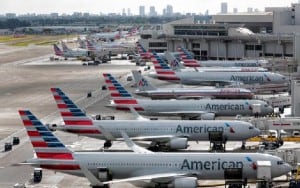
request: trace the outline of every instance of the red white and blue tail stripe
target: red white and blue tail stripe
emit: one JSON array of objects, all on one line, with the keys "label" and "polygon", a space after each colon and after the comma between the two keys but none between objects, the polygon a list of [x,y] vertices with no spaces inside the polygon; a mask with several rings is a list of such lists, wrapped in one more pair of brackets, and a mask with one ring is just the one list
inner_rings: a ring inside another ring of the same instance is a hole
[{"label": "red white and blue tail stripe", "polygon": [[98,127],[94,126],[93,120],[89,117],[75,104],[73,102],[69,97],[64,94],[60,88],[51,88],[51,91],[56,102],[58,108],[64,121],[67,131],[70,132],[82,135],[96,135],[94,136],[101,134],[101,132]]},{"label": "red white and blue tail stripe", "polygon": [[128,110],[130,109],[125,106],[132,106],[137,110],[143,110],[139,105],[137,100],[118,82],[110,73],[103,73],[104,78],[110,92],[111,93],[111,97],[114,103],[118,109],[121,109]]},{"label": "red white and blue tail stripe", "polygon": [[150,59],[152,55],[152,53],[146,50],[141,44],[137,42],[137,50],[140,55],[143,59]]},{"label": "red white and blue tail stripe", "polygon": [[55,55],[59,56],[63,56],[64,54],[62,50],[55,44],[53,44],[53,48],[54,48]]},{"label": "red white and blue tail stripe", "polygon": [[200,67],[200,65],[197,60],[195,60],[191,53],[186,49],[182,47],[178,47],[178,52],[180,53],[180,57],[184,63],[184,66],[191,67]]},{"label": "red white and blue tail stripe", "polygon": [[161,80],[174,81],[180,81],[180,78],[177,77],[175,71],[171,69],[167,63],[155,53],[153,53],[151,60],[154,65],[155,70],[157,74],[157,78]]},{"label": "red white and blue tail stripe", "polygon": [[28,110],[18,110],[24,125],[27,131],[27,133],[30,138],[30,140],[38,158],[57,159],[73,160],[74,159],[71,151],[65,147],[63,143],[58,140],[48,128],[44,125]]},{"label": "red white and blue tail stripe", "polygon": [[47,127],[43,124],[28,110],[18,110],[29,137],[37,158],[41,161],[37,164],[40,164],[40,167],[55,170],[60,170],[69,171],[80,170],[80,166],[76,161],[73,156],[73,152],[68,149]]},{"label": "red white and blue tail stripe", "polygon": [[87,49],[89,51],[96,51],[97,50],[95,46],[91,43],[92,42],[88,40],[86,41],[87,45],[86,43]]}]

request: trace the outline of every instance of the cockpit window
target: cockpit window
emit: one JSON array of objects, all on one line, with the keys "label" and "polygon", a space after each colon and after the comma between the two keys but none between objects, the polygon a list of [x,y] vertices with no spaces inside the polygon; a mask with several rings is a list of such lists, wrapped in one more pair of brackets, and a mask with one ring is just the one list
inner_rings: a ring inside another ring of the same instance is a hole
[{"label": "cockpit window", "polygon": [[265,103],[264,107],[268,107],[267,103],[266,105]]},{"label": "cockpit window", "polygon": [[253,126],[249,126],[250,131],[251,129],[255,129],[254,128]]},{"label": "cockpit window", "polygon": [[282,161],[277,161],[277,165],[283,165],[285,163]]}]

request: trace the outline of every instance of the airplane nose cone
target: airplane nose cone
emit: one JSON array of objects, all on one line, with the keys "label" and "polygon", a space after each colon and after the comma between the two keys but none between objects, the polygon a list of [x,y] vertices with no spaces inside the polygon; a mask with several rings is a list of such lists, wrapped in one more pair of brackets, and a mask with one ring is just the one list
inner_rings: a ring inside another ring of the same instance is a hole
[{"label": "airplane nose cone", "polygon": [[285,163],[283,169],[283,174],[287,174],[288,173],[292,170],[292,166],[287,163]]},{"label": "airplane nose cone", "polygon": [[253,132],[253,137],[259,136],[261,133],[261,131],[257,128],[255,128]]},{"label": "airplane nose cone", "polygon": [[268,106],[267,109],[268,114],[273,113],[274,112],[274,108],[270,106]]}]

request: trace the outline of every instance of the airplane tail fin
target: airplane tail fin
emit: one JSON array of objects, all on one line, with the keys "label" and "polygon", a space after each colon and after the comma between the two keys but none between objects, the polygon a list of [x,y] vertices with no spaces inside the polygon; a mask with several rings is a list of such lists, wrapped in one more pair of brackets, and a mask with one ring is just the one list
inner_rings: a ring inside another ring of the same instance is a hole
[{"label": "airplane tail fin", "polygon": [[[55,135],[28,110],[19,110],[19,113],[27,132],[34,150],[36,154],[37,158],[43,159],[60,160],[74,160],[73,153],[72,155],[73,152],[68,149]],[[76,168],[79,168],[78,164]],[[74,169],[75,167],[74,165],[73,165]],[[67,166],[62,165],[65,167]]]},{"label": "airplane tail fin", "polygon": [[150,59],[151,57],[151,53],[146,50],[141,44],[137,42],[137,50],[139,55],[140,53],[140,56],[144,59]]},{"label": "airplane tail fin", "polygon": [[155,87],[147,80],[142,76],[140,72],[136,70],[132,70],[132,73],[136,84],[139,90],[142,91],[156,90],[156,87]]},{"label": "airplane tail fin", "polygon": [[66,43],[62,41],[61,43],[63,51],[66,52],[67,51],[71,51],[70,48],[67,47]]},{"label": "airplane tail fin", "polygon": [[88,44],[86,44],[88,51],[96,51],[96,47],[90,42],[92,41],[87,40],[86,43]]},{"label": "airplane tail fin", "polygon": [[63,56],[63,51],[55,44],[53,44],[55,55],[59,56]]},{"label": "airplane tail fin", "polygon": [[174,81],[178,81],[180,80],[176,75],[175,71],[170,68],[167,63],[165,63],[163,59],[162,59],[155,53],[153,53],[151,60],[154,65],[155,70],[157,74],[157,78],[161,80]]},{"label": "airplane tail fin", "polygon": [[58,108],[60,112],[66,126],[83,126],[87,127],[88,126],[93,126],[93,122],[92,119],[87,116],[86,116],[85,112],[84,112],[75,104],[73,102],[68,96],[64,94],[60,88],[52,88],[50,89],[56,102]]},{"label": "airplane tail fin", "polygon": [[117,107],[117,108],[120,107],[119,109],[129,110],[128,106],[135,106],[133,107],[137,110],[142,110],[138,104],[138,102],[122,85],[109,73],[103,73],[104,78],[109,90],[111,94],[111,97],[114,103]]},{"label": "airplane tail fin", "polygon": [[182,71],[180,70],[185,68],[185,67],[180,61],[173,56],[170,52],[166,51],[165,53],[166,59],[167,57],[168,62],[170,65],[172,69],[173,70],[178,71]]},{"label": "airplane tail fin", "polygon": [[195,60],[192,54],[186,49],[182,47],[178,47],[178,52],[180,53],[180,57],[184,63],[185,66],[190,67],[198,67],[202,66],[196,61],[198,60]]},{"label": "airplane tail fin", "polygon": [[87,49],[87,47],[84,41],[83,41],[79,36],[77,40],[79,44],[79,48],[86,49]]}]

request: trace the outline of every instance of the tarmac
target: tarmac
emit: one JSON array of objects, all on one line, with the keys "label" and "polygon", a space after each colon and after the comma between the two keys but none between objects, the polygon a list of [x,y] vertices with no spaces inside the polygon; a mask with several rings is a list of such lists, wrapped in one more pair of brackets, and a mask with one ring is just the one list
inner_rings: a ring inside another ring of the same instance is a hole
[{"label": "tarmac", "polygon": [[[18,109],[28,109],[45,123],[61,123],[61,119],[51,92],[50,88],[55,87],[59,87],[79,106],[85,110],[88,115],[98,114],[113,115],[118,119],[131,119],[134,117],[128,112],[122,112],[104,107],[110,100],[108,91],[102,91],[101,88],[105,83],[101,73],[110,73],[119,78],[123,84],[131,91],[135,90],[129,86],[132,84],[125,79],[131,70],[140,68],[131,63],[127,60],[114,60],[110,63],[97,66],[82,66],[82,62],[77,60],[68,60],[50,61],[49,58],[52,54],[48,52],[47,48],[39,51],[39,47],[30,47],[18,50],[0,45],[0,49],[3,49],[2,54],[8,61],[4,62],[0,60],[0,102],[1,106],[0,121],[0,187],[12,187],[17,183],[26,184],[26,187],[42,188],[43,187],[62,187],[66,188],[77,187],[89,187],[89,183],[87,179],[46,170],[43,170],[43,178],[41,182],[37,184],[32,183],[32,177],[33,167],[26,165],[19,165],[17,164],[33,157],[33,150],[26,133],[18,113]],[[71,149],[75,151],[82,150],[102,151],[104,141],[83,137],[79,137],[75,135],[57,131],[54,133]],[[209,142],[189,142],[190,146],[186,152],[191,151],[207,151],[209,148]],[[21,144],[14,146],[12,151],[7,152],[1,151],[4,146],[5,142],[11,142],[14,135],[20,137]],[[114,143],[110,150],[128,150],[127,146],[123,143]],[[233,150],[237,149],[241,146],[241,142],[231,142],[226,145],[227,150]],[[124,188],[135,187],[127,182],[110,186],[114,188],[120,187]],[[199,184],[206,185],[217,183],[224,183],[224,181],[213,181],[199,180]],[[20,53],[29,53],[36,48],[39,52],[34,55],[27,56]],[[164,82],[156,81],[154,85],[167,85]],[[92,97],[87,98],[87,92],[92,92]],[[258,143],[247,143],[247,145],[254,145]]]}]

